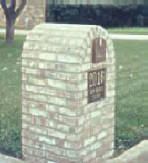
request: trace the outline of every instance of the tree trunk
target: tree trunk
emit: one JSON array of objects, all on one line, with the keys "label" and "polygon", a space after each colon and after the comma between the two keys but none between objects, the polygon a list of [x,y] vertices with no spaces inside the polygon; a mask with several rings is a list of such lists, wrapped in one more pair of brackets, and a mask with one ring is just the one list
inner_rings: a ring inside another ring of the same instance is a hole
[{"label": "tree trunk", "polygon": [[11,18],[7,19],[6,20],[6,40],[8,44],[12,44],[14,40],[15,28],[15,19]]}]

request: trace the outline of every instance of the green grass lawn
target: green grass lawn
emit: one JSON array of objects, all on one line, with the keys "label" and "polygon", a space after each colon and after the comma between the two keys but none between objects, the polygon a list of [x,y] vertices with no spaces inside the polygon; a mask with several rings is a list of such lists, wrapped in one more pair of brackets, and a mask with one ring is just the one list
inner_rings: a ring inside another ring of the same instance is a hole
[{"label": "green grass lawn", "polygon": [[122,28],[109,28],[107,29],[109,33],[112,33],[119,34],[117,33],[126,34],[141,35],[148,35],[148,27],[124,27]]},{"label": "green grass lawn", "polygon": [[142,139],[148,139],[148,83],[147,85],[148,77],[148,58],[147,49],[148,41],[125,41],[120,40],[114,42],[117,63],[116,64],[117,77],[116,84],[117,95],[116,98],[116,118],[117,116],[116,123],[116,143],[118,151],[127,149],[137,143]]},{"label": "green grass lawn", "polygon": [[18,157],[22,156],[21,155],[21,75],[20,71],[21,61],[21,55],[24,37],[17,37],[14,46],[12,47],[6,45],[4,40],[2,40],[3,36],[1,34],[0,36],[0,91],[0,142],[0,151]]},{"label": "green grass lawn", "polygon": [[[148,70],[148,56],[147,51],[148,41],[123,41],[115,40],[114,43],[117,63],[116,66],[117,73],[116,88],[117,93],[116,100],[116,145],[118,151],[122,151],[132,146],[142,139],[144,138],[148,138],[148,110],[147,112],[148,106],[147,100],[148,98],[148,84],[147,86],[148,76],[147,74]],[[0,151],[17,157],[21,157],[21,75],[20,71],[21,65],[21,56],[24,37],[17,37],[14,46],[12,47],[7,46],[0,36],[0,90],[1,88],[0,95]]]}]

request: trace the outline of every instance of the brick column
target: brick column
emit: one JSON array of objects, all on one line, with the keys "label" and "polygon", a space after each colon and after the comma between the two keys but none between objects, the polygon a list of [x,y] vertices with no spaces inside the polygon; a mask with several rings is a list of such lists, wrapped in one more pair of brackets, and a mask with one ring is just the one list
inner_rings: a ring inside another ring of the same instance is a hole
[{"label": "brick column", "polygon": [[[34,28],[28,35],[24,47],[22,58],[22,102],[23,106],[22,113],[22,133],[23,155],[28,162],[34,163],[38,162],[43,163],[55,162],[60,163],[101,163],[112,155],[114,150],[114,98],[115,92],[114,88],[115,74],[115,63],[113,46],[108,34],[102,27],[95,26],[46,24],[42,24]],[[92,45],[94,38],[101,41],[97,41],[97,46]],[[97,55],[96,64],[92,58],[92,54]],[[100,62],[99,57],[103,57],[102,58]]]}]

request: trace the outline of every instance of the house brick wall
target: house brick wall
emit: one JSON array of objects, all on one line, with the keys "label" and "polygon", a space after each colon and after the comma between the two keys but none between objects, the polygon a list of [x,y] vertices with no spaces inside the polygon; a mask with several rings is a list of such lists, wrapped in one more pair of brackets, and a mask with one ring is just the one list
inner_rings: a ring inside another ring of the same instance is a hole
[{"label": "house brick wall", "polygon": [[[83,163],[97,163],[102,162],[113,155],[114,149],[114,132],[115,92],[115,62],[113,46],[108,34],[103,28],[96,26],[70,25],[53,24],[43,24],[36,27],[28,34],[26,42],[25,41],[22,57],[22,138],[23,154],[25,159],[28,162],[34,163],[38,162],[43,163],[55,162],[60,163]],[[101,69],[106,67],[106,97],[96,102],[90,103],[88,105],[88,70],[97,69]],[[91,52],[92,40],[97,37],[101,37],[107,41],[106,61],[99,63],[92,63],[92,54]]]},{"label": "house brick wall", "polygon": [[[46,0],[28,0],[27,3],[27,4],[24,9],[20,16],[17,18],[16,22],[16,26],[17,28],[30,29],[39,24],[42,22],[45,22],[45,12],[46,4]],[[0,26],[6,27],[5,26],[5,18],[2,7],[0,5]],[[17,6],[20,1],[21,0],[17,0]]]}]

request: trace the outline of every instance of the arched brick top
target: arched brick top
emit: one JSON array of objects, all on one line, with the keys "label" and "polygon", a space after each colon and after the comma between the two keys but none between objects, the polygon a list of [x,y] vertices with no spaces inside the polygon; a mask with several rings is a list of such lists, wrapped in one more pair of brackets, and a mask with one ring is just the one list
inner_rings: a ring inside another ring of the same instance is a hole
[{"label": "arched brick top", "polygon": [[[107,46],[111,43],[109,36],[106,30],[99,26],[81,25],[58,24],[41,24],[37,26],[29,33],[28,37],[27,35],[27,40],[24,46],[24,51],[32,50],[33,51],[38,51],[31,57],[37,57],[39,51],[42,52],[42,55],[45,54],[45,58],[50,60],[52,57],[52,60],[58,60],[59,56],[60,58],[60,62],[73,63],[92,63],[92,43],[94,39],[99,38],[106,40],[107,45],[106,54],[106,59],[109,59],[108,55],[109,47],[111,48],[111,46]],[[109,54],[112,55],[114,54]],[[63,60],[62,58],[63,55]]]}]

